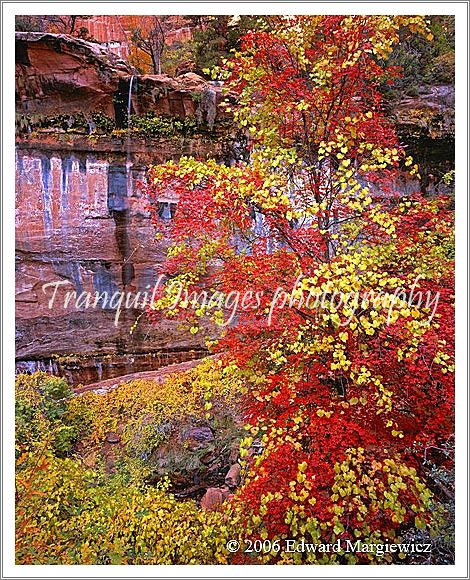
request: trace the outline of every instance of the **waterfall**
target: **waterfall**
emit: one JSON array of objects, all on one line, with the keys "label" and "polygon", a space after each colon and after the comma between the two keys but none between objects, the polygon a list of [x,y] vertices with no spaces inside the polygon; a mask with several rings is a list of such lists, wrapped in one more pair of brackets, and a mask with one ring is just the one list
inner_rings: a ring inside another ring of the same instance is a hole
[{"label": "waterfall", "polygon": [[136,80],[135,75],[131,75],[129,83],[128,99],[127,106],[127,127],[126,150],[126,167],[127,189],[128,193],[132,192],[131,165],[131,131],[130,133],[131,125],[132,96],[132,94],[134,79]]},{"label": "waterfall", "polygon": [[128,101],[127,108],[127,125],[128,131],[130,128],[130,121],[132,102],[132,91],[135,75],[131,75],[130,81],[129,84]]},{"label": "waterfall", "polygon": [[103,375],[103,366],[101,361],[98,361],[96,364],[97,374],[97,379],[99,383],[102,379]]}]

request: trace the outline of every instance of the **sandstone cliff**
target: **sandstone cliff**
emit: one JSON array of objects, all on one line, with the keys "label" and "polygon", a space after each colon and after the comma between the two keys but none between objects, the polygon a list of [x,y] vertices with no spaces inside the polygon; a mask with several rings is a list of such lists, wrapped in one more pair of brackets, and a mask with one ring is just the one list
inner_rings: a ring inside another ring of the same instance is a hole
[{"label": "sandstone cliff", "polygon": [[[63,302],[68,292],[107,292],[110,296],[117,291],[149,293],[157,278],[165,247],[154,242],[154,232],[137,184],[143,178],[146,165],[179,158],[183,154],[201,157],[222,155],[222,144],[211,131],[212,111],[204,111],[197,96],[217,92],[205,80],[191,73],[175,79],[165,76],[133,77],[133,71],[115,55],[94,44],[63,35],[36,33],[17,33],[17,58],[16,81],[17,115],[20,119],[16,158],[16,250],[17,358],[23,361],[71,353],[82,355],[127,354],[139,356],[149,352],[166,353],[169,363],[182,359],[176,354],[200,347],[199,342],[168,323],[151,327],[142,318],[131,335],[130,330],[141,310],[123,309],[116,327],[116,308],[76,308],[74,300]],[[204,129],[191,136],[177,135],[156,138],[130,137],[126,130],[129,92],[131,96],[129,112],[143,114],[149,111],[182,119],[198,118]],[[95,112],[110,118],[118,130],[111,134],[90,133]],[[91,124],[78,129],[72,122],[79,114]],[[60,282],[52,308],[50,302],[54,287],[43,287],[50,282]],[[38,129],[37,120],[54,119],[51,127]],[[65,129],[57,125],[58,115],[66,116]]]}]

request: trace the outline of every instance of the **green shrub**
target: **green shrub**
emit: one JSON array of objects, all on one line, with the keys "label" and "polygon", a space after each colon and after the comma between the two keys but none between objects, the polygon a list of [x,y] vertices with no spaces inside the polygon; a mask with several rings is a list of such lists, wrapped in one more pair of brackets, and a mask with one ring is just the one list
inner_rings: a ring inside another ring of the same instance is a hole
[{"label": "green shrub", "polygon": [[99,111],[95,111],[92,115],[92,119],[98,131],[107,134],[111,133],[115,128],[115,123],[113,119],[103,113]]},{"label": "green shrub", "polygon": [[151,110],[142,116],[136,115],[131,115],[131,128],[136,132],[147,137],[171,137],[177,135],[191,136],[198,132],[199,127],[195,118],[191,117],[187,117],[182,120],[177,117],[165,115],[156,116]]},{"label": "green shrub", "polygon": [[59,459],[48,453],[39,462],[36,455],[30,454],[23,460],[27,466],[17,477],[17,533],[16,553],[17,563],[26,564],[226,564],[229,554],[225,547],[235,519],[228,521],[222,512],[201,512],[193,501],[177,501],[167,490],[165,483],[155,487],[132,484],[123,485],[119,478],[106,477],[84,468],[78,460]]},{"label": "green shrub", "polygon": [[77,430],[63,421],[73,390],[63,378],[51,376],[43,372],[31,374],[19,374],[16,379],[15,419],[16,425],[16,452],[18,457],[24,451],[41,447],[54,448],[60,455],[70,452],[72,444],[78,436]]}]

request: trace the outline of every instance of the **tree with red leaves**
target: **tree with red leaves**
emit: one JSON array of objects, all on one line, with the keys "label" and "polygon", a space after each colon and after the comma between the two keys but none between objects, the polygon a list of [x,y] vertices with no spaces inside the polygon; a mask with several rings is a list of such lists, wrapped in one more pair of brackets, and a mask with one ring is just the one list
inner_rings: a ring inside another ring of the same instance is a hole
[{"label": "tree with red leaves", "polygon": [[[263,561],[358,562],[377,559],[376,553],[347,552],[344,542],[394,542],[404,530],[415,527],[433,529],[436,500],[426,484],[422,467],[423,455],[453,438],[453,220],[447,199],[423,199],[419,193],[404,196],[397,185],[406,173],[416,180],[418,169],[399,141],[384,112],[381,87],[399,73],[385,61],[405,30],[430,36],[422,17],[350,16],[305,16],[275,18],[272,30],[246,34],[241,49],[216,72],[237,102],[228,109],[249,137],[251,162],[228,165],[190,158],[149,168],[146,188],[158,234],[171,242],[164,267],[169,279],[152,306],[149,316],[177,318],[189,326],[192,333],[205,332],[210,347],[221,355],[221,364],[236,365],[246,377],[245,416],[248,434],[240,451],[246,458],[246,478],[230,507],[243,519],[246,537],[273,540],[289,538],[323,544],[341,542],[339,553],[264,553]],[[156,207],[169,191],[180,199],[172,220],[162,220]],[[262,453],[254,458],[248,451],[255,439],[261,444]],[[392,562],[396,557],[388,553],[383,560]]]}]

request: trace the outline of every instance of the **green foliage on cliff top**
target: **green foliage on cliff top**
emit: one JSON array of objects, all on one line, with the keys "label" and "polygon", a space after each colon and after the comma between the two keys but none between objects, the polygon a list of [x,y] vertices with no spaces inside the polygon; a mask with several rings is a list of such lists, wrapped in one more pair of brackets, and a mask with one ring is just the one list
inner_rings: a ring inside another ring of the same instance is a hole
[{"label": "green foliage on cliff top", "polygon": [[195,118],[189,116],[183,119],[177,117],[166,115],[157,116],[151,110],[144,115],[132,115],[130,121],[130,125],[133,131],[145,137],[170,137],[175,135],[192,136],[199,132],[200,128]]},{"label": "green foliage on cliff top", "polygon": [[424,85],[430,85],[453,84],[455,80],[455,16],[429,16],[429,27],[433,36],[432,41],[418,35],[413,35],[403,39],[401,43],[397,44],[389,60],[389,64],[402,67],[403,76],[395,82],[388,96],[399,98],[405,94],[413,96],[417,96]]}]

